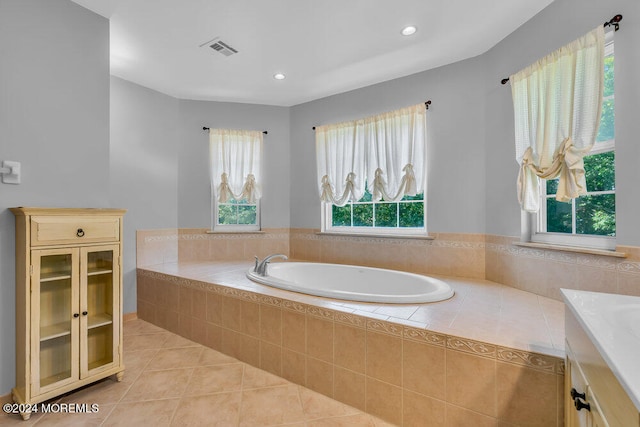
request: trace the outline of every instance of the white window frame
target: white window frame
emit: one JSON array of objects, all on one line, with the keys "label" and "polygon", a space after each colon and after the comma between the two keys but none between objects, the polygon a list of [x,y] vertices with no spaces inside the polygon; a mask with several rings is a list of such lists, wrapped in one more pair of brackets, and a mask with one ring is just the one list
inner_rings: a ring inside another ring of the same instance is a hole
[{"label": "white window frame", "polygon": [[212,225],[211,230],[214,232],[244,232],[261,231],[261,218],[260,211],[261,199],[257,200],[255,204],[256,208],[256,224],[218,224],[219,216],[219,204],[218,199],[213,192],[212,195]]},{"label": "white window frame", "polygon": [[[332,210],[333,204],[328,202],[322,202],[321,213],[321,232],[332,233],[336,233],[364,235],[380,235],[393,237],[412,236],[427,236],[427,220],[426,197],[426,190],[423,194],[423,227],[397,227],[353,226],[333,226]],[[382,201],[378,202],[373,201],[369,202],[350,202],[346,205],[350,204],[403,203],[403,200],[396,202],[386,202]]]},{"label": "white window frame", "polygon": [[[530,213],[522,211],[521,222],[521,240],[525,242],[529,242],[554,245],[607,250],[615,250],[617,242],[616,237],[610,236],[590,235],[549,232],[546,231],[546,199],[548,198],[546,192],[546,180],[539,179],[540,208],[538,213]],[[588,155],[598,154],[611,151],[615,151],[615,136],[613,140],[605,141],[596,143]],[[605,57],[609,56],[614,53],[614,49],[613,40],[605,44]],[[575,230],[575,198],[572,202],[572,229]],[[611,191],[602,191],[588,192],[588,194],[616,194],[615,190]],[[611,95],[604,98],[603,101],[615,99],[615,95]]]}]

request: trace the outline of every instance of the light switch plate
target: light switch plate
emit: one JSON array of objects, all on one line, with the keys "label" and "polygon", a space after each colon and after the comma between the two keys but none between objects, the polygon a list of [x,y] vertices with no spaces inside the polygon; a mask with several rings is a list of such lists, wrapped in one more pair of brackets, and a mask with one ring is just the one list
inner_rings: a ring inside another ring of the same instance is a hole
[{"label": "light switch plate", "polygon": [[12,161],[2,161],[2,167],[12,169],[13,173],[2,173],[2,182],[6,184],[21,184],[21,166],[20,162]]}]

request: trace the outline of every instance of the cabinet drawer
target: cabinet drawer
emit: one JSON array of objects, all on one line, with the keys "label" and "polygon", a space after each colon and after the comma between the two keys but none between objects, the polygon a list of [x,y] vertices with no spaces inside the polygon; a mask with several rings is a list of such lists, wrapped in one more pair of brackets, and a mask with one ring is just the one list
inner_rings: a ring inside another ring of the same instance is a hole
[{"label": "cabinet drawer", "polygon": [[104,216],[100,217],[66,216],[31,216],[31,246],[38,246],[60,244],[76,244],[119,241],[120,236],[120,226],[119,217]]}]

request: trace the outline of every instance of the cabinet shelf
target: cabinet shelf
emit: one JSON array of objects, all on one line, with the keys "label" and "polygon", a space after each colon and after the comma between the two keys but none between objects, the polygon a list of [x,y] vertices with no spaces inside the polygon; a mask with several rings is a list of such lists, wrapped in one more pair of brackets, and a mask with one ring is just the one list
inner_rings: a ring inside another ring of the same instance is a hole
[{"label": "cabinet shelf", "polygon": [[99,327],[112,324],[113,323],[112,316],[108,314],[99,314],[95,315],[90,315],[88,321],[88,329],[98,328]]},{"label": "cabinet shelf", "polygon": [[40,278],[40,282],[48,282],[71,279],[72,275],[58,272],[53,272],[51,273],[41,273]]},{"label": "cabinet shelf", "polygon": [[43,378],[40,381],[41,387],[45,387],[47,386],[66,379],[70,378],[71,374],[71,370],[69,370],[53,375],[49,377]]},{"label": "cabinet shelf", "polygon": [[66,321],[67,322],[63,322],[51,325],[43,326],[40,327],[40,340],[41,342],[70,335],[71,332],[70,327],[70,322]]},{"label": "cabinet shelf", "polygon": [[93,276],[107,274],[111,273],[114,271],[111,269],[93,269],[86,274],[89,276]]}]

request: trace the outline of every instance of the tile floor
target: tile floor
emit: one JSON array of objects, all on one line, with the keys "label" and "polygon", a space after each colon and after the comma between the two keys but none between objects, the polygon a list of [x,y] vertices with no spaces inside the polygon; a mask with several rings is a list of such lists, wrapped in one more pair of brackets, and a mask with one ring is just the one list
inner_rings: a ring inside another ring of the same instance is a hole
[{"label": "tile floor", "polygon": [[51,401],[59,403],[98,404],[99,411],[91,414],[82,413],[32,414],[31,419],[25,422],[17,415],[0,414],[0,425],[31,426],[144,426],[261,426],[321,427],[358,426],[385,427],[392,425],[365,413],[232,358],[140,320],[124,322],[124,356],[126,369],[123,381],[119,383],[110,378]]}]

